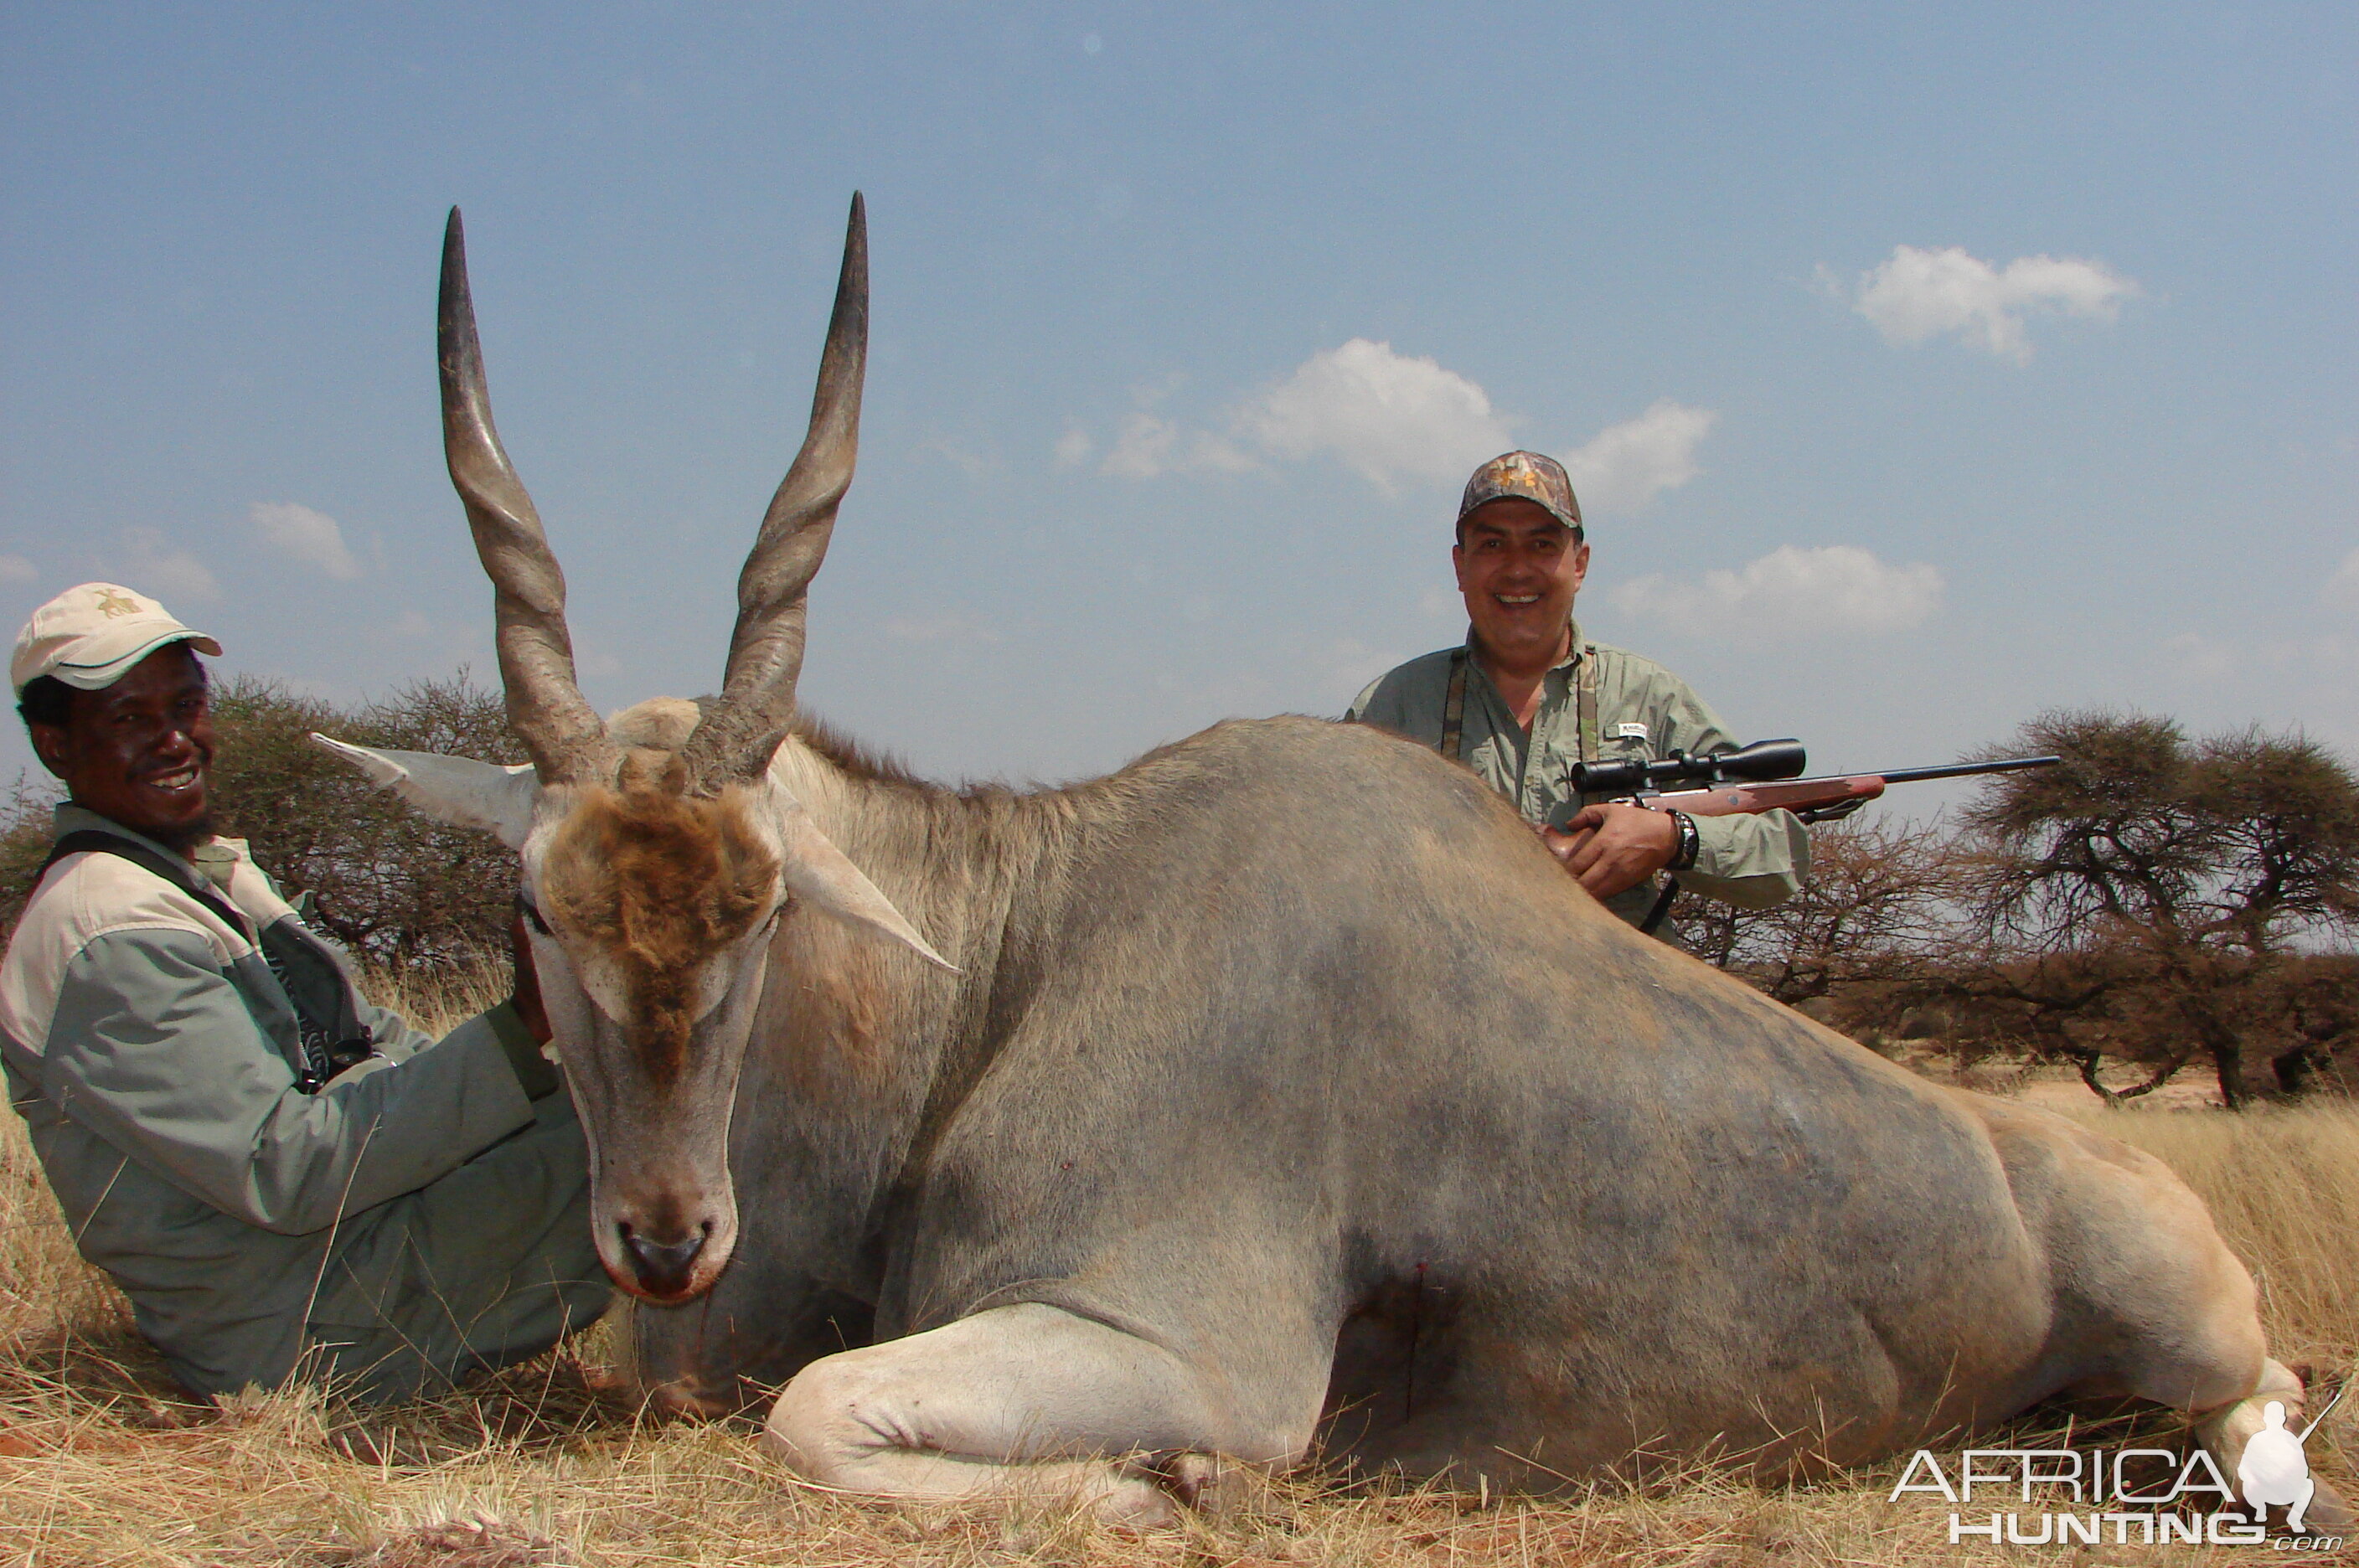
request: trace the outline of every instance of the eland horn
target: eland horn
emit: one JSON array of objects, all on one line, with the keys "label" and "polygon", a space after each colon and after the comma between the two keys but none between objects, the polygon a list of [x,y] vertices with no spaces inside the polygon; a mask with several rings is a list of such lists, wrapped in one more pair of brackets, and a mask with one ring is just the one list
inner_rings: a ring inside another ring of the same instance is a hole
[{"label": "eland horn", "polygon": [[702,786],[759,775],[794,717],[796,686],[805,648],[808,586],[821,564],[841,501],[853,475],[867,334],[867,269],[864,203],[857,192],[852,201],[839,281],[805,440],[786,477],[775,494],[739,579],[737,614],[720,699],[709,704],[683,752],[690,776]]},{"label": "eland horn", "polygon": [[497,657],[510,725],[525,745],[544,784],[602,782],[612,770],[613,752],[603,724],[579,690],[565,615],[565,582],[532,502],[500,441],[494,426],[467,277],[461,212],[453,206],[445,233],[438,318],[438,346],[447,463],[453,484],[462,500],[480,560],[495,588]]}]

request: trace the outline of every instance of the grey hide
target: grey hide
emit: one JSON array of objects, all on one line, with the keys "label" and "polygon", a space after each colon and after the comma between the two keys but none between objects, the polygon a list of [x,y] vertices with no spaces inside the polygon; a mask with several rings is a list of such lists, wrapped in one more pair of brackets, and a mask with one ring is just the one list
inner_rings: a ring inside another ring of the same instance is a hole
[{"label": "grey hide", "polygon": [[[737,1098],[730,1151],[743,1228],[734,1260],[706,1300],[636,1310],[641,1377],[681,1401],[727,1407],[779,1386],[815,1357],[1014,1302],[1046,1302],[1174,1349],[1220,1397],[1208,1447],[1287,1458],[1322,1410],[1330,1457],[1538,1488],[1626,1461],[1635,1450],[1850,1462],[2006,1415],[2065,1388],[2136,1389],[2208,1406],[2241,1396],[2260,1366],[2248,1289],[2196,1203],[2153,1161],[2053,1116],[1933,1085],[1605,915],[1472,774],[1382,733],[1300,718],[1223,724],[1101,780],[1049,794],[949,793],[859,777],[799,737],[776,765],[827,832],[961,970],[953,976],[820,919],[783,922]],[[2223,1297],[2180,1309],[2182,1284]]]}]

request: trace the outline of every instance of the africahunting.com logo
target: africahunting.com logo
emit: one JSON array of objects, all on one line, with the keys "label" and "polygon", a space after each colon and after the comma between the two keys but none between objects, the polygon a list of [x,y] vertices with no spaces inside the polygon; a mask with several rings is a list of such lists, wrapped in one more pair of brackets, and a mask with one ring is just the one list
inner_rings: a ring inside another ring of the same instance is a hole
[{"label": "africahunting.com logo", "polygon": [[[1912,1493],[1939,1495],[1955,1507],[1948,1518],[1948,1540],[1954,1544],[1975,1539],[2015,1545],[2186,1544],[2266,1546],[2284,1552],[2335,1552],[2345,1544],[2343,1536],[2310,1533],[2306,1515],[2317,1493],[2303,1444],[2319,1422],[2296,1432],[2288,1428],[2285,1406],[2272,1399],[2264,1409],[2265,1427],[2247,1442],[2234,1487],[2207,1452],[2138,1448],[1967,1449],[1948,1468],[1932,1450],[1917,1450],[1890,1495],[1892,1502]],[[1972,1512],[1974,1504],[2000,1500],[2042,1508]],[[2272,1539],[2267,1524],[2273,1509],[2284,1532]]]}]

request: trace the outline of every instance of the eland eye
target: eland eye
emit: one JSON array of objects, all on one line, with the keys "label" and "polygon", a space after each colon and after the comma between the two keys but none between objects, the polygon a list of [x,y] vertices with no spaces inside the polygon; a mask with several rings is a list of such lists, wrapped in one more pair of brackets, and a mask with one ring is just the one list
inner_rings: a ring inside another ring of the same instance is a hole
[{"label": "eland eye", "polygon": [[520,895],[517,899],[517,907],[524,919],[535,932],[544,937],[553,937],[553,932],[536,905],[529,899]]}]

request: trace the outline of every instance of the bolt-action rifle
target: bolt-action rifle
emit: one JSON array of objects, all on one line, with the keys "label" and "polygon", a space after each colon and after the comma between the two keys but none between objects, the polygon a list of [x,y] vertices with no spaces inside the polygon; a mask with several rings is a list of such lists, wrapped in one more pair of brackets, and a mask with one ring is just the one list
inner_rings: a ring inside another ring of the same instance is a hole
[{"label": "bolt-action rifle", "polygon": [[1807,763],[1806,747],[1797,739],[1761,741],[1736,750],[1701,757],[1676,751],[1665,759],[1578,763],[1570,769],[1572,788],[1582,796],[1606,795],[1653,809],[1681,811],[1695,817],[1747,814],[1779,809],[1792,810],[1807,822],[1843,816],[1882,795],[1890,784],[2002,773],[2056,765],[2061,758],[2050,756],[1886,771],[1859,775],[1799,778]]},{"label": "bolt-action rifle", "polygon": [[[1889,784],[2003,773],[2056,765],[2061,757],[2050,756],[1842,776],[1799,778],[1807,765],[1806,748],[1799,740],[1787,738],[1758,742],[1736,750],[1701,757],[1677,751],[1658,762],[1636,759],[1574,764],[1569,772],[1573,789],[1583,796],[1603,794],[1645,807],[1698,816],[1722,816],[1788,809],[1808,823],[1844,817],[1882,794]],[[1638,930],[1651,934],[1668,913],[1680,887],[1676,876],[1669,878]],[[1682,827],[1682,839],[1692,845],[1692,830]]]}]

